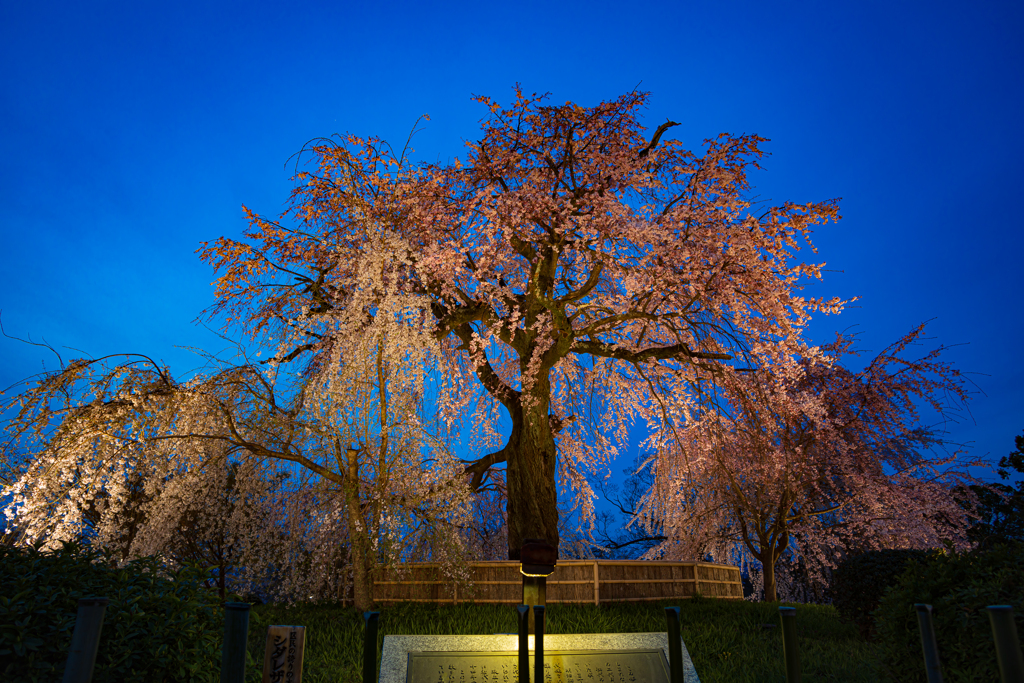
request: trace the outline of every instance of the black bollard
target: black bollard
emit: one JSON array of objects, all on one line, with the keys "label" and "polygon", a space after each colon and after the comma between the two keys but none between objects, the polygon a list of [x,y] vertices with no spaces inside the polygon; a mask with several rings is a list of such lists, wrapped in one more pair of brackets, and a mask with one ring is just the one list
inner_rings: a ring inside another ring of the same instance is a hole
[{"label": "black bollard", "polygon": [[783,646],[785,662],[787,683],[801,683],[801,673],[795,619],[795,608],[789,607],[780,607],[779,609],[782,626]]},{"label": "black bollard", "polygon": [[250,604],[239,602],[228,602],[223,604],[225,609],[225,631],[222,652],[221,683],[245,683],[245,667]]},{"label": "black bollard", "polygon": [[676,607],[666,607],[667,629],[669,654],[670,674],[670,683],[684,683],[682,655],[679,618],[680,609],[677,605]]},{"label": "black bollard", "polygon": [[544,652],[543,641],[545,625],[545,606],[541,605],[533,605],[535,628],[535,650],[534,683],[543,683],[544,679]]},{"label": "black bollard", "polygon": [[92,676],[106,607],[109,602],[109,598],[83,598],[78,600],[78,610],[69,653],[66,663],[62,683],[90,683]]},{"label": "black bollard", "polygon": [[528,635],[529,607],[526,605],[517,605],[517,612],[518,636],[519,641],[518,652],[518,683],[530,683],[529,676],[529,654]]},{"label": "black bollard", "polygon": [[993,605],[987,607],[988,614],[994,638],[1001,679],[1002,683],[1024,683],[1024,659],[1021,654],[1020,644],[1014,619],[1012,606],[1006,605]]},{"label": "black bollard", "polygon": [[379,612],[364,612],[365,627],[364,632],[363,663],[363,674],[362,679],[363,683],[377,683],[377,643],[379,616]]},{"label": "black bollard", "polygon": [[934,630],[931,618],[932,605],[917,603],[915,607],[917,614],[921,639],[925,662],[927,683],[942,683],[943,679]]}]

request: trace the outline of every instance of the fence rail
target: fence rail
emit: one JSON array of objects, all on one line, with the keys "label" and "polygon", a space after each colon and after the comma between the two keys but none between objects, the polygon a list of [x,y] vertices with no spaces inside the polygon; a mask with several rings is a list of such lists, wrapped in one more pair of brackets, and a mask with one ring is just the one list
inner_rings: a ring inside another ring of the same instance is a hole
[{"label": "fence rail", "polygon": [[[730,599],[743,599],[743,591],[739,568],[728,565],[699,562],[600,560],[560,560],[546,583],[546,600],[547,604],[655,601],[679,598],[690,598],[699,592],[702,596]],[[374,600],[379,603],[406,601],[412,602],[459,603],[466,602],[520,604],[522,600],[522,577],[518,561],[469,562],[470,584],[460,588],[441,574],[439,565],[432,563],[407,563],[400,572],[393,572],[374,581]]]}]

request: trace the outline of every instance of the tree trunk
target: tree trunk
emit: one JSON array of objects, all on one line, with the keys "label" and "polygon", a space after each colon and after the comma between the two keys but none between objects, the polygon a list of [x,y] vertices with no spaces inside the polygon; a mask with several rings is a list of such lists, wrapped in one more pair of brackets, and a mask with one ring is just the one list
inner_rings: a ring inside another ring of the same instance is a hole
[{"label": "tree trunk", "polygon": [[[364,549],[356,548],[353,554],[353,593],[354,607],[359,611],[369,611],[372,605],[372,597],[371,588],[369,584],[369,573],[366,568],[365,559],[366,554]],[[360,543],[357,545],[361,546],[364,544]],[[353,545],[356,545],[354,538]]]},{"label": "tree trunk", "polygon": [[526,409],[521,404],[512,416],[513,427],[508,443],[507,482],[508,555],[510,560],[519,560],[521,547],[526,539],[542,539],[557,549],[559,545],[557,495],[555,480],[556,448],[548,411],[549,386],[546,379],[537,382],[533,397],[533,405]]},{"label": "tree trunk", "polygon": [[344,484],[351,549],[351,558],[353,574],[353,596],[355,608],[360,611],[368,611],[372,605],[372,595],[367,564],[368,554],[368,542],[366,524],[362,516],[358,490],[359,480],[358,451],[348,450],[347,474]]},{"label": "tree trunk", "polygon": [[[778,602],[775,572],[775,563],[773,559],[772,561],[762,562],[764,582],[764,598],[765,602]],[[766,553],[766,555],[771,555],[771,553]]]},{"label": "tree trunk", "polygon": [[776,564],[778,560],[789,546],[789,533],[784,528],[780,533],[777,528],[767,539],[763,539],[761,544],[762,550],[760,556],[755,556],[762,564],[764,580],[764,601],[769,602],[778,602],[776,575]]},{"label": "tree trunk", "polygon": [[777,560],[788,546],[789,538],[788,531],[783,528],[780,534],[778,527],[770,531],[763,528],[756,529],[754,534],[750,533],[746,520],[738,513],[739,524],[744,543],[754,559],[760,562],[762,566],[765,602],[778,602],[775,566]]},{"label": "tree trunk", "polygon": [[220,568],[219,582],[219,586],[220,594],[222,600],[226,600],[226,573],[223,564]]}]

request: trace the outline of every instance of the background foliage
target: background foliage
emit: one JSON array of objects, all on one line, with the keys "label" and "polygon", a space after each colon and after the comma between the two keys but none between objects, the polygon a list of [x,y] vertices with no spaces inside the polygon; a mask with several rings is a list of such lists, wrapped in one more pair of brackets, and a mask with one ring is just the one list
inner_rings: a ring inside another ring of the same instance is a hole
[{"label": "background foliage", "polygon": [[949,552],[932,556],[925,561],[912,560],[893,586],[886,591],[874,613],[876,627],[886,669],[897,683],[922,683],[926,680],[918,621],[914,605],[920,603],[933,605],[932,619],[945,680],[951,683],[970,683],[999,680],[998,662],[986,607],[990,605],[1012,605],[1018,633],[1024,632],[1024,543],[1004,543],[985,550],[963,553]]},{"label": "background foliage", "polygon": [[223,609],[215,593],[203,586],[204,571],[197,564],[184,567],[178,572],[169,575],[155,558],[143,558],[118,568],[109,553],[99,553],[69,541],[56,552],[42,552],[37,548],[0,547],[0,584],[4,589],[0,601],[0,679],[30,683],[48,683],[61,678],[70,648],[80,597],[108,597],[93,678],[94,683],[211,683],[219,679],[224,622]]}]

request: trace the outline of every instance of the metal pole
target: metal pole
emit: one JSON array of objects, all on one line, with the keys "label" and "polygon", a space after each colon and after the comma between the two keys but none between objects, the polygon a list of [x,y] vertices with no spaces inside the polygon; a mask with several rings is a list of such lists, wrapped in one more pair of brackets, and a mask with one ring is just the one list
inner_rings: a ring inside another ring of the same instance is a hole
[{"label": "metal pole", "polygon": [[530,610],[527,605],[521,604],[516,607],[517,611],[518,634],[519,638],[518,659],[518,683],[530,683],[529,676],[528,618]]},{"label": "metal pole", "polygon": [[[546,577],[542,576],[523,576],[523,603],[532,608],[535,604],[542,606],[546,604]],[[534,614],[531,609],[528,618],[528,634],[535,634],[534,619]]]},{"label": "metal pole", "polygon": [[84,598],[78,600],[78,609],[75,627],[73,632],[70,651],[66,663],[62,683],[90,683],[92,676],[106,607],[109,602],[109,598]]},{"label": "metal pole", "polygon": [[545,605],[533,605],[535,628],[535,664],[534,683],[543,683],[544,679],[544,653],[543,642],[545,622]]},{"label": "metal pole", "polygon": [[670,683],[683,683],[684,679],[683,672],[682,653],[680,635],[680,630],[679,617],[680,609],[677,605],[676,607],[666,607],[667,629],[669,654],[670,674]]},{"label": "metal pole", "polygon": [[[522,604],[529,606],[539,605],[543,607],[546,603],[546,578],[554,572],[558,553],[557,548],[543,539],[525,539],[519,551],[520,571],[523,576],[523,595]],[[531,610],[528,615],[528,622],[529,633],[535,633],[535,613]]]},{"label": "metal pole", "polygon": [[1012,606],[1006,605],[994,605],[987,607],[988,614],[994,638],[1002,683],[1024,683],[1024,661],[1022,657],[1020,644],[1014,619]]},{"label": "metal pole", "polygon": [[915,607],[917,614],[926,670],[927,683],[942,683],[943,680],[935,635],[931,617],[932,605],[917,603]]},{"label": "metal pole", "polygon": [[802,683],[795,619],[795,608],[789,607],[779,607],[782,629],[783,645],[787,683]]},{"label": "metal pole", "polygon": [[363,683],[376,683],[377,679],[377,643],[379,619],[379,612],[364,612],[365,627],[364,632],[363,663]]},{"label": "metal pole", "polygon": [[222,652],[221,683],[244,683],[249,613],[251,607],[250,603],[234,602],[228,602],[224,604],[225,610],[225,631]]}]

